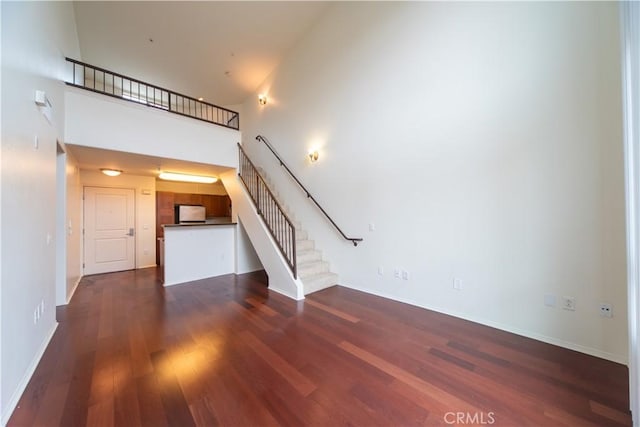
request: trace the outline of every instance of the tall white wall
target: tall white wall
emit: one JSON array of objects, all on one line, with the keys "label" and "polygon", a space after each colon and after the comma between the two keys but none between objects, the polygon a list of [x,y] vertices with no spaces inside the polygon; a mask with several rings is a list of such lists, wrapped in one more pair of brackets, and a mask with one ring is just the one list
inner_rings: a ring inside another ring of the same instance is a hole
[{"label": "tall white wall", "polygon": [[[627,361],[627,332],[623,163],[618,12],[616,3],[537,3],[354,2],[334,4],[242,108],[243,145],[254,160],[264,168],[339,275],[342,284],[622,362]],[[267,150],[253,139],[259,133],[268,137],[280,154],[347,234],[365,239],[358,248],[342,240],[283,172]],[[566,311],[559,307],[563,296],[576,297],[576,311]],[[599,302],[612,303],[614,318],[599,317]],[[320,160],[312,165],[305,158],[309,148],[319,148]],[[393,269],[407,270],[410,280],[394,279]],[[544,294],[556,296],[556,308],[543,305]],[[256,94],[268,93],[269,104],[259,107]],[[452,289],[454,277],[461,281],[462,290]]]},{"label": "tall white wall", "polygon": [[[63,76],[65,65],[64,56],[80,57],[72,4],[68,2],[1,2],[2,84],[2,139],[1,262],[2,297],[1,304],[1,348],[0,403],[2,424],[6,423],[55,328],[56,196],[56,140],[62,140],[65,106]],[[43,116],[34,102],[35,90],[44,90],[52,106],[51,123]],[[44,313],[34,325],[34,310],[44,301]]]},{"label": "tall white wall", "polygon": [[95,187],[126,188],[135,190],[135,225],[136,259],[135,264],[136,268],[156,267],[156,245],[155,226],[156,220],[155,177],[131,175],[124,173],[116,177],[109,177],[98,171],[80,169],[80,180],[82,187]]}]

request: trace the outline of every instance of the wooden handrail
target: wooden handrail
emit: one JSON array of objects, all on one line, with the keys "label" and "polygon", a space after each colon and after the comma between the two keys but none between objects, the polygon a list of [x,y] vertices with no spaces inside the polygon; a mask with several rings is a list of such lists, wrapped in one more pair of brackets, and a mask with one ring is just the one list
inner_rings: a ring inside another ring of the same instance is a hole
[{"label": "wooden handrail", "polygon": [[305,193],[308,199],[310,199],[323,214],[344,239],[352,242],[355,247],[360,242],[364,240],[362,238],[358,238],[348,237],[340,228],[322,207],[306,188],[293,173],[280,157],[265,137],[261,135],[256,136],[256,140],[263,142],[277,159],[282,167],[283,167]]}]

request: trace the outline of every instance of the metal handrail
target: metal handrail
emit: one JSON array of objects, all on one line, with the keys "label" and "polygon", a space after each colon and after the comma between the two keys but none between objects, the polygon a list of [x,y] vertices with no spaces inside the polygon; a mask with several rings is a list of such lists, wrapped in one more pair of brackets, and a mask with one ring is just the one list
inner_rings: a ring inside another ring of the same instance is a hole
[{"label": "metal handrail", "polygon": [[324,215],[334,227],[341,235],[344,239],[352,242],[355,247],[360,242],[364,240],[361,238],[356,238],[348,237],[320,205],[314,197],[310,193],[306,188],[293,173],[276,152],[266,138],[261,135],[256,136],[256,140],[263,142],[277,159],[282,167],[285,169],[294,180],[301,188],[309,199],[311,199],[316,206]]},{"label": "metal handrail", "polygon": [[[195,98],[108,70],[66,57],[66,61],[72,65],[74,71],[69,75],[73,80],[65,82],[67,85],[76,87],[113,97],[159,109],[232,129],[239,130],[239,113],[220,106],[202,101]],[[93,79],[87,80],[87,70],[93,73]],[[96,80],[96,72],[102,73],[102,81]],[[125,81],[128,82],[129,92],[125,91]],[[80,76],[76,74],[77,69],[82,72]],[[133,91],[134,86],[138,88],[137,92]],[[116,83],[120,83],[121,87],[117,88]],[[107,76],[111,80],[108,86]]]},{"label": "metal handrail", "polygon": [[244,151],[241,145],[237,143],[239,150],[239,170],[238,175],[243,183],[255,206],[258,214],[262,218],[282,255],[285,259],[292,272],[294,279],[297,278],[296,233],[295,226],[271,191],[253,163]]}]

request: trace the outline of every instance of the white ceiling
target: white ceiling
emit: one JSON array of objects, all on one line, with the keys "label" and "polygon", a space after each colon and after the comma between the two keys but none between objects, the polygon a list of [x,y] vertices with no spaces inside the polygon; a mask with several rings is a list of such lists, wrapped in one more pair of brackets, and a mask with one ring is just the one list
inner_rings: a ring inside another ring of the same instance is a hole
[{"label": "white ceiling", "polygon": [[75,158],[82,169],[97,171],[102,168],[108,168],[122,170],[124,174],[157,177],[159,173],[159,170],[197,175],[214,176],[218,177],[220,173],[229,170],[230,168],[208,164],[190,162],[124,152],[81,146],[70,144],[65,144],[66,148]]},{"label": "white ceiling", "polygon": [[75,59],[135,78],[222,106],[240,104],[258,87],[327,7],[328,2],[216,1],[145,1],[131,2],[109,1],[74,1],[74,8],[82,58]]},{"label": "white ceiling", "polygon": [[[135,78],[222,106],[241,104],[266,78],[327,7],[329,2],[211,1],[74,1],[74,9],[82,58],[75,59]],[[227,168],[209,165],[67,144],[82,169],[95,170],[102,168],[122,169],[124,173],[145,176],[157,176],[159,169],[177,172],[216,176]]]}]

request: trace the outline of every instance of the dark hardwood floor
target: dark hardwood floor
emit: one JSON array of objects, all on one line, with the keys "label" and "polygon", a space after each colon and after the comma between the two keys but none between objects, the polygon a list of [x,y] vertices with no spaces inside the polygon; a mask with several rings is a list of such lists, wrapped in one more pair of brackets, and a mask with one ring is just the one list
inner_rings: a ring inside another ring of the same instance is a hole
[{"label": "dark hardwood floor", "polygon": [[58,308],[59,327],[10,420],[8,426],[217,426],[340,426],[472,425],[539,426],[629,426],[627,370],[624,366],[451,317],[337,286],[311,295],[303,302],[296,302],[268,291],[264,274],[231,275],[165,288],[160,285],[156,268],[85,277],[68,307]]}]

